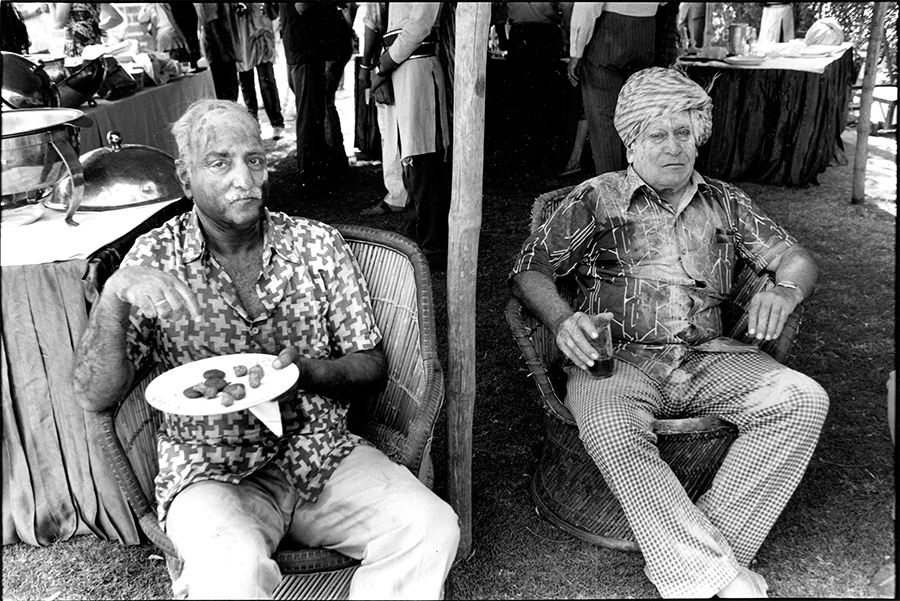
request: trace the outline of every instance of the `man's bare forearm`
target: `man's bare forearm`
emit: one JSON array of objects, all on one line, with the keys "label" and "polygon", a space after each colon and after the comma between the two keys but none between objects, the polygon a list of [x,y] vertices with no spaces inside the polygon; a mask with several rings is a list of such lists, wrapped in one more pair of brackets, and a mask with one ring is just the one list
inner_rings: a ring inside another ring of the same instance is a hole
[{"label": "man's bare forearm", "polygon": [[776,282],[791,282],[797,285],[803,297],[801,301],[811,295],[814,290],[818,277],[818,269],[816,261],[808,251],[796,243],[767,268],[774,271]]},{"label": "man's bare forearm", "polygon": [[312,359],[302,358],[297,362],[300,370],[299,387],[304,390],[320,394],[344,403],[364,395],[368,396],[380,391],[385,385],[387,376],[386,363],[383,351],[380,345],[372,350],[355,352],[336,359]]},{"label": "man's bare forearm", "polygon": [[528,309],[545,325],[550,328],[555,335],[563,321],[574,314],[574,310],[560,297],[554,281],[548,276],[538,271],[528,270],[516,274],[510,281],[511,290],[516,297]]},{"label": "man's bare forearm", "polygon": [[99,411],[113,406],[126,394],[134,375],[134,367],[127,357],[125,340],[129,319],[130,305],[117,299],[111,294],[103,294],[92,311],[88,326],[81,339],[76,355],[73,388],[77,400],[84,409],[90,411]]}]

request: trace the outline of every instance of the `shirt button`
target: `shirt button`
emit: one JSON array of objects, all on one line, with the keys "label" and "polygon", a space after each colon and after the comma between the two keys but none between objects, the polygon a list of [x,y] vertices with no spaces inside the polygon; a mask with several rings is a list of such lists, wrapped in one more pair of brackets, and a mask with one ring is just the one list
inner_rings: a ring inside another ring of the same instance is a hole
[{"label": "shirt button", "polygon": [[250,333],[253,335],[255,335],[259,333],[259,328],[257,327],[253,327],[250,329]]}]

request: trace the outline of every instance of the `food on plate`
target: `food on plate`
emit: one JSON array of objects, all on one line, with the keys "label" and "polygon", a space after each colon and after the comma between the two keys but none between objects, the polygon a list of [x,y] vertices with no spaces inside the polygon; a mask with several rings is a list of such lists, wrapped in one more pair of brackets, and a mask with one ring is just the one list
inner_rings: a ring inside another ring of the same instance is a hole
[{"label": "food on plate", "polygon": [[259,387],[261,380],[265,373],[263,368],[258,364],[256,364],[249,369],[249,384],[251,388],[255,388]]},{"label": "food on plate", "polygon": [[203,378],[207,380],[210,379],[224,379],[226,374],[222,371],[218,369],[211,369],[203,372]]},{"label": "food on plate", "polygon": [[223,390],[229,383],[225,379],[221,377],[215,378],[207,378],[204,383],[207,387],[211,387],[215,388],[217,392]]},{"label": "food on plate", "polygon": [[185,397],[193,399],[200,398],[204,396],[202,392],[197,390],[195,386],[191,386],[183,391]]},{"label": "food on plate", "polygon": [[246,391],[244,385],[239,383],[230,383],[222,390],[223,394],[227,394],[231,396],[234,400],[239,400],[243,399],[246,395]]},{"label": "food on plate", "polygon": [[236,377],[242,377],[248,374],[248,368],[244,365],[236,365],[233,369]]}]

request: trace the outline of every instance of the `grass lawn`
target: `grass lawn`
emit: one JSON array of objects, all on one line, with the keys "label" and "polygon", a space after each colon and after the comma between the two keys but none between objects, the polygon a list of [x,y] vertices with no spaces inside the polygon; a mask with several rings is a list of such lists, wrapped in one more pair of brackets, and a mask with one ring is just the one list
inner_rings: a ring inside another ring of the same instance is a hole
[{"label": "grass lawn", "polygon": [[[849,205],[851,166],[829,168],[817,185],[801,189],[747,184],[741,186],[816,256],[822,269],[818,289],[808,302],[792,366],[819,381],[831,395],[831,411],[806,476],[759,553],[755,568],[768,580],[771,597],[871,597],[868,580],[885,561],[894,558],[895,542],[891,511],[894,494],[893,450],[886,417],[885,382],[895,363],[895,217],[872,205]],[[500,167],[495,155],[490,155],[486,165],[477,288],[477,393],[473,439],[473,555],[460,560],[451,575],[456,598],[630,598],[659,597],[644,575],[641,555],[598,548],[568,536],[536,515],[528,490],[542,442],[542,411],[502,313],[508,298],[506,276],[514,254],[527,233],[531,203],[537,194],[580,181],[577,175],[559,181],[552,174],[558,165],[542,169]],[[163,560],[150,544],[129,548],[83,536],[42,549],[18,544],[3,548],[3,599],[165,599],[171,592]],[[273,171],[271,207],[333,223],[364,223],[388,229],[398,229],[402,217],[395,215],[364,219],[357,212],[383,195],[379,165],[355,166],[335,194],[297,202],[291,178],[292,156]],[[446,370],[446,276],[438,273],[433,279]],[[445,434],[443,421],[438,427],[435,444],[436,488],[443,495]]]}]

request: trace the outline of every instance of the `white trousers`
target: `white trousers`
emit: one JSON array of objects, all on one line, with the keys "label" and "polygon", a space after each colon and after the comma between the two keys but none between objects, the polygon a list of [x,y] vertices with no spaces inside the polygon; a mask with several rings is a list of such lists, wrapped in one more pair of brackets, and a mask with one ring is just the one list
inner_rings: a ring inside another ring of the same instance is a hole
[{"label": "white trousers", "polygon": [[399,135],[395,112],[395,106],[376,103],[378,124],[381,136],[383,179],[387,193],[383,201],[389,205],[399,208],[405,208],[409,202],[409,196],[405,188],[402,177],[402,170],[399,146]]},{"label": "white trousers", "polygon": [[780,43],[781,41],[788,42],[794,38],[794,21],[792,7],[789,3],[781,6],[767,6],[763,8],[761,19],[758,41],[763,42]]},{"label": "white trousers", "polygon": [[180,573],[172,573],[174,598],[222,599],[270,598],[281,579],[280,569],[271,557],[283,537],[311,547],[326,547],[363,561],[350,582],[349,599],[438,599],[456,554],[459,538],[458,518],[453,510],[408,471],[371,446],[360,445],[342,460],[315,503],[303,502],[278,468],[269,464],[237,485],[208,481],[192,484],[174,499],[166,523],[167,532],[184,563]]}]

